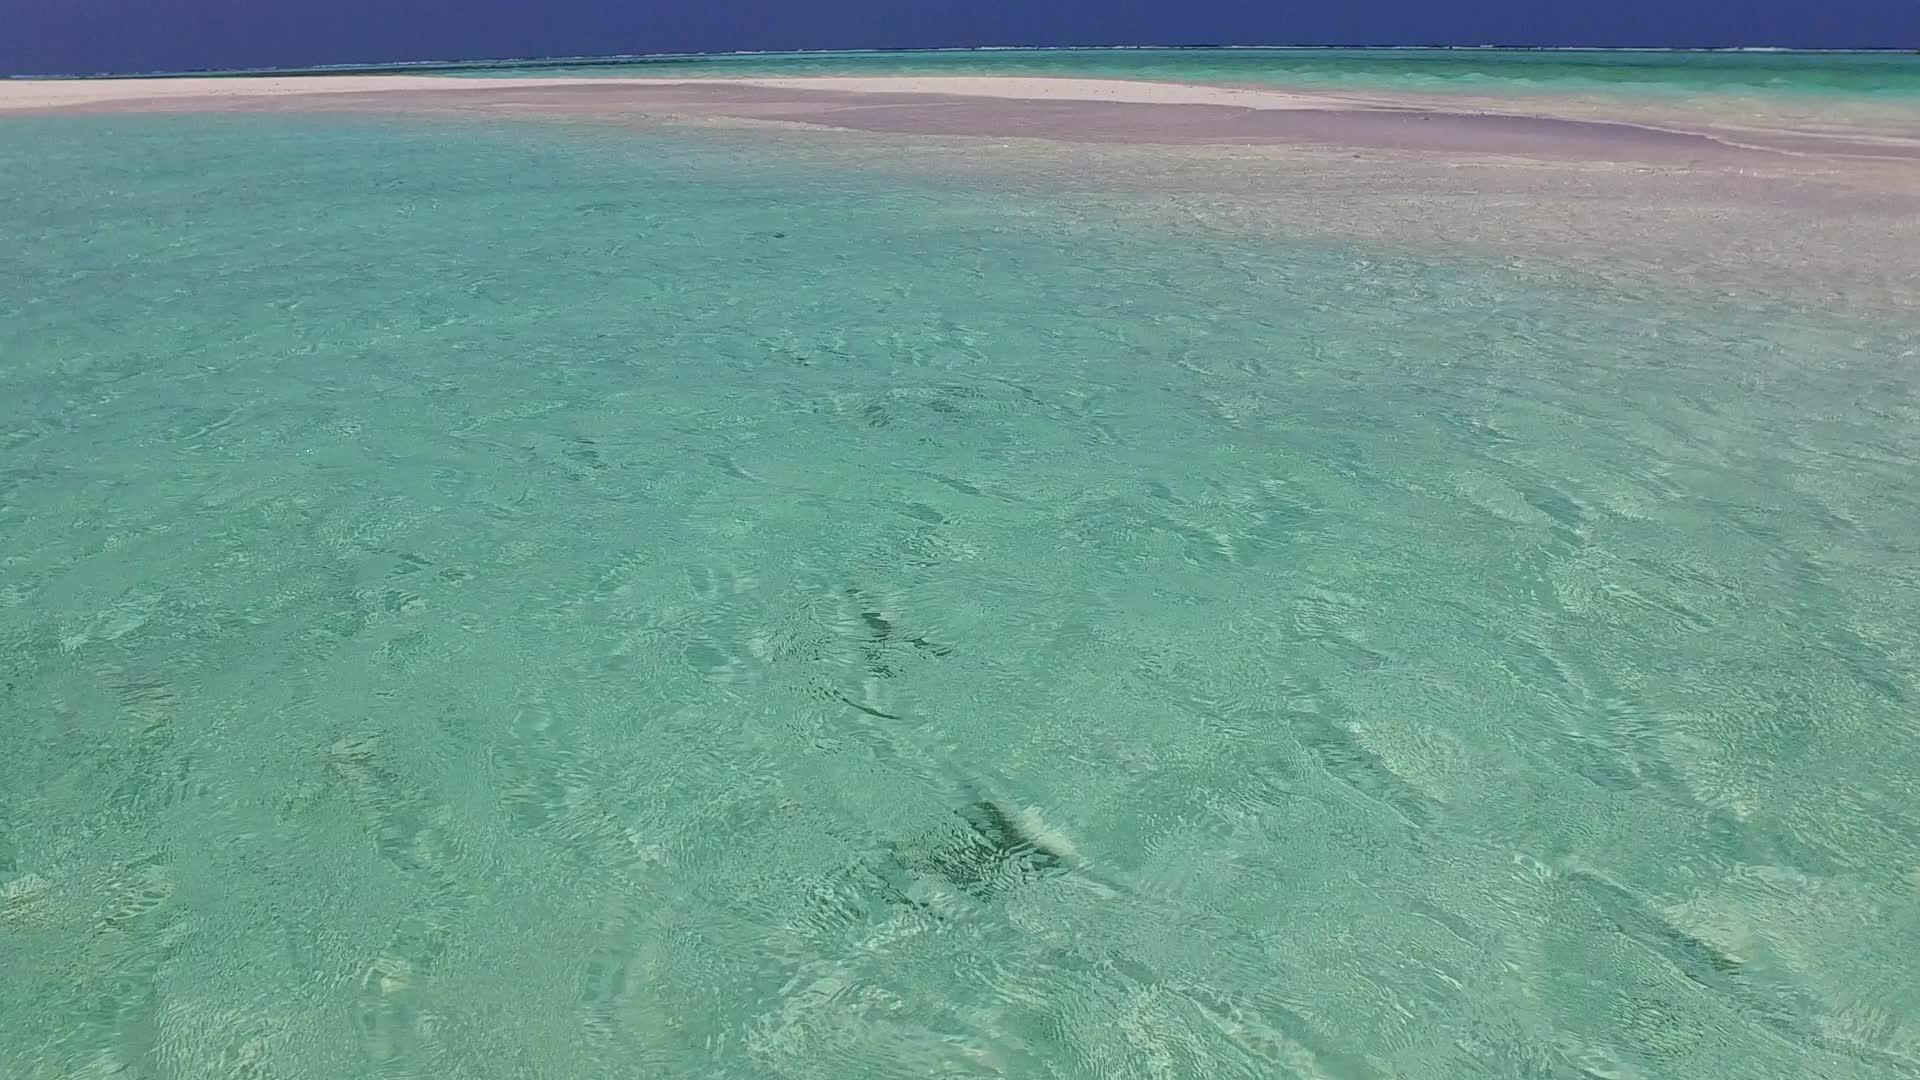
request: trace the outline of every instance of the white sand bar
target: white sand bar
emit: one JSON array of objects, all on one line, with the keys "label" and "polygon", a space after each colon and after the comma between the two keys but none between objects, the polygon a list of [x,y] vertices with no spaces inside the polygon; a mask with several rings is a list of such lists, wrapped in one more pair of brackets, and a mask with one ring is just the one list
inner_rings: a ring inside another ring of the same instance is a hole
[{"label": "white sand bar", "polygon": [[1355,100],[1336,96],[1174,83],[1100,79],[982,76],[797,77],[687,80],[619,77],[579,77],[478,78],[401,74],[258,76],[77,80],[0,80],[0,111],[112,106],[177,98],[227,99],[326,94],[435,91],[493,93],[509,88],[612,86],[648,87],[733,85],[790,90],[932,95],[1043,101],[1092,101],[1114,103],[1211,105],[1263,110],[1353,108]]}]

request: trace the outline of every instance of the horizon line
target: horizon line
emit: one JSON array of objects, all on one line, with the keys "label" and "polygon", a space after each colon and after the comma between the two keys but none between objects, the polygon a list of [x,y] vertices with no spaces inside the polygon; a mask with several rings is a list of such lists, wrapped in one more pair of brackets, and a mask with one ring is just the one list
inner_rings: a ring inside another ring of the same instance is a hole
[{"label": "horizon line", "polygon": [[1725,53],[1763,55],[1850,55],[1863,54],[1920,55],[1920,50],[1900,47],[1804,48],[1785,46],[1584,46],[1548,45],[1288,45],[1214,44],[1210,45],[1006,45],[843,49],[823,49],[601,54],[394,61],[277,67],[157,70],[137,72],[77,72],[35,75],[0,75],[3,80],[61,79],[109,79],[373,74],[412,71],[450,71],[519,67],[593,66],[764,57],[811,57],[1000,52],[1274,51],[1313,52],[1360,51],[1666,53]]}]

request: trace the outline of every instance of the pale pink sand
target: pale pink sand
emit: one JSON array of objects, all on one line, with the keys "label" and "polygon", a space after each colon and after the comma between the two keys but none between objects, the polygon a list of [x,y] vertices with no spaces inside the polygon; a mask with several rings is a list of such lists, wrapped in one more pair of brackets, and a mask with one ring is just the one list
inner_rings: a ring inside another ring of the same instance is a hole
[{"label": "pale pink sand", "polygon": [[367,75],[80,80],[0,80],[0,111],[53,109],[190,99],[229,103],[239,99],[299,95],[418,91],[456,92],[480,97],[495,96],[504,90],[614,86],[639,88],[749,86],[767,89],[851,93],[903,93],[1000,99],[1186,105],[1216,105],[1261,110],[1349,107],[1349,100],[1335,96],[1171,83],[1067,78],[975,77],[819,77],[686,80],[619,77],[476,79],[426,75],[383,74]]},{"label": "pale pink sand", "polygon": [[995,174],[1001,183],[1041,183],[1197,227],[1338,239],[1585,266],[1590,273],[1675,287],[1754,292],[1821,305],[1920,310],[1920,122],[1907,110],[1822,111],[1725,99],[1653,103],[1624,99],[1473,99],[1374,94],[1319,94],[1116,80],[980,77],[818,77],[774,79],[478,78],[391,74],[88,81],[0,81],[0,115],[160,112],[324,112],[631,124],[664,122],[782,129],[807,151],[862,169],[917,169],[940,175]]},{"label": "pale pink sand", "polygon": [[1877,132],[1817,130],[1805,125],[1724,127],[1682,115],[1609,116],[1575,102],[1556,113],[1555,103],[1539,98],[1494,109],[1429,98],[1315,93],[1124,80],[1010,77],[819,77],[680,80],[623,77],[478,79],[425,75],[361,75],[0,82],[0,111],[331,111],[392,112],[505,111],[580,115],[609,120],[667,115],[772,122],[901,134],[1040,139],[1065,142],[1182,145],[1293,145],[1687,166],[1734,165],[1784,156],[1920,161],[1920,136],[1901,130]]}]

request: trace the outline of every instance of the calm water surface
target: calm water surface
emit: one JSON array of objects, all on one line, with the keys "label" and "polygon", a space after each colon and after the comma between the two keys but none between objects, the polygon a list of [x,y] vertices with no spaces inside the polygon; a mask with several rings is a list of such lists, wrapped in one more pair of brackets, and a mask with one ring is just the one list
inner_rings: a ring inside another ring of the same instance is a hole
[{"label": "calm water surface", "polygon": [[1549,1077],[1830,1078],[1920,1076],[1920,393],[1920,329],[1748,299],[1645,293],[1465,260],[1174,230],[1034,192],[886,180],[733,137],[286,119],[9,120],[0,138],[0,972],[0,1075],[11,1077]]}]

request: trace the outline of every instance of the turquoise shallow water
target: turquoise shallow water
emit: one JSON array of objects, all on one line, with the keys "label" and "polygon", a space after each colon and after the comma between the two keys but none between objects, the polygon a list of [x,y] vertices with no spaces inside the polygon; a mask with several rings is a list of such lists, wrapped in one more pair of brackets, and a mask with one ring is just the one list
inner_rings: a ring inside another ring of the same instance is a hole
[{"label": "turquoise shallow water", "polygon": [[226,117],[9,121],[0,134],[0,643],[0,1075],[11,1077],[1896,1077],[1920,1075],[1920,804],[1915,673],[1920,660],[1920,332],[1768,302],[1620,292],[1572,275],[1187,230],[1034,192],[884,179],[754,137]]},{"label": "turquoise shallow water", "polygon": [[895,75],[1039,75],[1296,86],[1333,89],[1500,94],[1571,92],[1609,92],[1677,97],[1699,94],[1796,95],[1903,102],[1920,97],[1920,53],[1698,52],[1598,50],[1297,49],[1247,48],[1243,49],[1126,49],[770,54],[717,57],[665,57],[577,64],[562,60],[539,65],[489,65],[474,73],[511,74],[527,71],[605,75],[625,73],[679,77],[838,74]]}]

